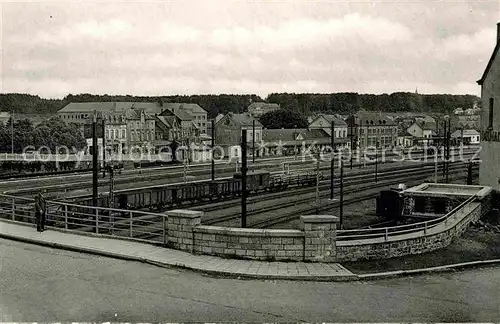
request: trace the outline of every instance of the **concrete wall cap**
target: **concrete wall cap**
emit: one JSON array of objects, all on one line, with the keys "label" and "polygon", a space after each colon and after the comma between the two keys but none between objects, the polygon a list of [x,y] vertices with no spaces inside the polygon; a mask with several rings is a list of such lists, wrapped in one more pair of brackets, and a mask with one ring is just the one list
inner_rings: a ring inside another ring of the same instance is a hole
[{"label": "concrete wall cap", "polygon": [[300,230],[272,229],[259,229],[241,228],[237,228],[214,226],[204,225],[200,225],[193,228],[193,232],[197,233],[212,234],[216,234],[230,236],[240,236],[263,237],[303,237],[304,233]]},{"label": "concrete wall cap", "polygon": [[204,213],[201,211],[186,210],[180,209],[176,209],[178,210],[173,210],[166,212],[166,215],[170,217],[178,217],[191,218],[195,218],[202,217]]},{"label": "concrete wall cap", "polygon": [[301,216],[301,220],[306,223],[336,223],[340,220],[337,216],[329,215],[309,215],[305,216]]}]

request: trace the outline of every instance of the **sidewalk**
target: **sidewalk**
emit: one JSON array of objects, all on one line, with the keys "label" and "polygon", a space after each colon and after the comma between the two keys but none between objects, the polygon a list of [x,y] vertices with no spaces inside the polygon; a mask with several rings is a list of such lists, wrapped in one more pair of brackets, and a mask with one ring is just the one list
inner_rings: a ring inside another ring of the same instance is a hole
[{"label": "sidewalk", "polygon": [[177,267],[217,275],[245,278],[268,279],[306,280],[315,281],[336,281],[357,280],[359,277],[337,263],[272,262],[246,260],[226,259],[212,256],[194,255],[189,253],[150,244],[131,241],[93,236],[81,235],[49,229],[42,233],[37,232],[35,227],[6,221],[0,221],[0,237],[35,244],[79,252],[89,253],[122,259],[142,262],[167,267]]}]

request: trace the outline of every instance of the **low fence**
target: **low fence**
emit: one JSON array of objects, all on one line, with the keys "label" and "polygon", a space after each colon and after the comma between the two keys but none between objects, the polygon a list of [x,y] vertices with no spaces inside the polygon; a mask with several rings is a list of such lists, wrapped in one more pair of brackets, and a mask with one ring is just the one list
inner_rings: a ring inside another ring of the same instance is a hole
[{"label": "low fence", "polygon": [[[354,230],[348,231],[339,231],[339,235],[343,233],[344,237],[339,236],[337,241],[337,261],[354,261],[370,259],[385,259],[407,255],[424,253],[433,251],[448,246],[454,239],[462,234],[470,223],[476,221],[485,213],[489,210],[490,204],[490,200],[476,201],[475,197],[471,197],[458,206],[448,214],[439,218],[432,220],[409,225],[391,227],[379,229],[374,229],[368,232],[361,233]],[[351,235],[344,234],[349,231]]]},{"label": "low fence", "polygon": [[[124,238],[129,238],[146,242],[159,243],[166,243],[166,216],[162,214],[158,214],[138,211],[124,210],[110,208],[92,207],[53,201],[47,201],[46,225],[54,228],[77,233],[96,234]],[[34,199],[14,196],[0,195],[0,218],[26,223],[35,224],[35,218]]]},{"label": "low fence", "polygon": [[[103,235],[163,244],[184,251],[226,257],[273,261],[278,260],[321,262],[352,261],[366,259],[381,259],[432,251],[447,246],[466,229],[470,222],[478,220],[480,216],[490,209],[491,193],[482,197],[472,196],[444,216],[432,220],[412,224],[378,229],[350,230],[336,230],[338,217],[326,215],[301,216],[301,230],[255,229],[231,228],[201,225],[202,211],[180,210],[169,211],[166,215],[128,210],[85,206],[68,203],[47,201],[47,225],[71,232]],[[12,196],[0,195],[0,218],[34,224],[34,199]]]},{"label": "low fence", "polygon": [[395,237],[406,234],[421,232],[426,235],[428,231],[435,227],[448,222],[451,217],[455,217],[471,203],[475,201],[477,197],[471,196],[445,215],[431,220],[420,222],[404,225],[380,228],[364,229],[340,230],[337,231],[337,240],[338,242],[354,240],[362,240],[378,238],[383,238],[385,242],[386,242]]}]

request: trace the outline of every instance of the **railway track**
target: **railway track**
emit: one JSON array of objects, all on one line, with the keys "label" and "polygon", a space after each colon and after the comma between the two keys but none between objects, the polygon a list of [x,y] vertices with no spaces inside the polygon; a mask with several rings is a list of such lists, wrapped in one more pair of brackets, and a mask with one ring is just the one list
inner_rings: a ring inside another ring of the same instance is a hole
[{"label": "railway track", "polygon": [[[380,188],[397,184],[403,182],[420,181],[433,174],[435,168],[425,167],[414,168],[396,171],[392,170],[387,171],[380,175],[378,183],[371,183],[367,184],[368,178],[372,175],[361,175],[350,179],[346,179],[344,186],[344,193],[346,196],[345,204],[353,203],[368,199],[377,194]],[[251,219],[260,214],[275,212],[280,210],[280,213],[287,208],[292,207],[298,214],[302,214],[306,211],[310,212],[315,211],[316,207],[311,207],[311,203],[315,202],[315,194],[310,188],[308,192],[297,192],[292,195],[287,195],[286,202],[284,196],[263,197],[265,200],[255,201],[261,206],[250,211],[251,205],[247,214],[248,219],[247,222],[250,227],[267,227],[267,221],[253,223]],[[240,204],[237,202],[226,209],[224,214],[228,215],[205,218],[203,223],[207,225],[220,225],[240,218],[240,212],[231,207],[236,207]],[[320,188],[320,197],[324,203],[325,199],[329,196],[329,185],[322,185]],[[339,206],[339,201],[325,203],[320,206],[319,211],[334,208]],[[369,191],[377,188],[377,193],[372,193],[355,198],[347,196],[355,193]],[[463,171],[463,167],[459,165],[450,166],[450,175]],[[296,207],[307,203],[307,208],[298,210]],[[222,210],[217,210],[218,215]],[[293,196],[299,197],[293,200]],[[252,200],[247,203],[251,204]],[[207,217],[211,217],[208,213]]]},{"label": "railway track", "polygon": [[[87,175],[81,175],[79,176],[69,176],[56,178],[57,181],[66,183],[49,184],[55,179],[50,177],[49,180],[43,178],[26,180],[8,181],[0,182],[0,189],[4,194],[31,197],[41,190],[45,190],[47,194],[59,194],[57,198],[61,198],[69,196],[80,196],[91,195],[92,185],[92,180],[81,181],[82,177],[87,177]],[[178,170],[169,172],[174,167],[155,168],[156,172],[149,171],[144,174],[135,174],[115,177],[115,190],[125,190],[135,188],[138,184],[145,183],[149,185],[165,185],[167,181],[182,182],[183,177]],[[196,176],[202,180],[209,180],[210,176],[210,169],[195,169],[197,168],[205,168],[206,166],[197,165],[189,167],[196,170],[189,170],[188,176]],[[304,163],[300,161],[288,161],[291,165],[291,171],[310,171],[316,168],[310,161]],[[263,168],[270,171],[279,172],[281,160],[277,160],[269,163],[255,163],[254,168]],[[216,173],[218,177],[232,175],[235,170],[234,166],[222,165],[216,165]],[[110,183],[109,179],[103,179],[99,179],[98,188],[100,194],[106,193]],[[330,162],[322,162],[319,169],[324,172],[329,170],[330,166]],[[474,151],[464,151],[465,156],[472,156]],[[423,154],[421,153],[414,156],[422,158]],[[352,165],[358,169],[359,164],[355,163]],[[48,184],[43,182],[48,180]],[[385,163],[393,162],[390,160]]]},{"label": "railway track", "polygon": [[[274,225],[288,222],[302,215],[314,213],[317,206],[313,206],[314,199],[309,197],[302,199],[298,204],[296,201],[284,203],[271,201],[270,206],[265,206],[257,210],[247,213],[247,221],[248,227],[257,228],[266,228]],[[385,179],[377,183],[362,187],[352,188],[360,184],[366,184],[366,180],[360,179],[354,183],[344,185],[352,187],[344,191],[345,195],[344,206],[373,198],[377,195],[382,188],[403,182],[413,185],[419,184],[427,177],[435,171],[426,169],[419,172],[415,172],[409,176],[405,169],[399,176],[395,176],[393,172],[386,174]],[[218,216],[213,218],[201,220],[204,225],[220,225],[238,227],[241,225],[237,222],[241,217],[239,211],[230,215]],[[160,219],[156,224],[150,225],[155,218],[155,216],[145,217],[144,224],[148,226],[148,232],[141,235],[138,233],[134,233],[134,237],[144,239],[154,239],[161,235],[162,231]],[[463,174],[463,169],[458,165],[452,165],[450,168],[450,181],[466,178]],[[324,211],[339,207],[340,202],[336,201],[332,203],[323,203],[319,208],[319,212]],[[330,194],[323,189],[320,193],[320,198],[326,198]],[[276,210],[280,210],[282,215],[276,216]]]}]

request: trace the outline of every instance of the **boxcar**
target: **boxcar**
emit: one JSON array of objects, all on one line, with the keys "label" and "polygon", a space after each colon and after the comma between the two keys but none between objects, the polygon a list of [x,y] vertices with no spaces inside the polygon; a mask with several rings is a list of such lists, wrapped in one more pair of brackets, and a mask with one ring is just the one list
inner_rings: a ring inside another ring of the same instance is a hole
[{"label": "boxcar", "polygon": [[[264,170],[255,170],[247,172],[247,189],[252,193],[263,191],[269,188],[271,176],[271,172]],[[241,181],[242,177],[242,173],[235,173],[233,178]]]}]

